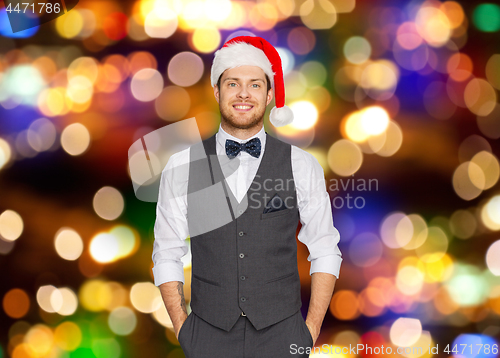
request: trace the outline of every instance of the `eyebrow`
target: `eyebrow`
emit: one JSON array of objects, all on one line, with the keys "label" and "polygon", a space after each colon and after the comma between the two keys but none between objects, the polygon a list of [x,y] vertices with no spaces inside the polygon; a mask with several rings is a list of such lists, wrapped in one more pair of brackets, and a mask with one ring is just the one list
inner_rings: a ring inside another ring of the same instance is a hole
[{"label": "eyebrow", "polygon": [[[223,82],[230,80],[233,80],[238,81],[241,79],[237,78],[226,78]],[[251,79],[250,81],[260,81],[264,83],[264,80],[259,78],[255,79]]]}]

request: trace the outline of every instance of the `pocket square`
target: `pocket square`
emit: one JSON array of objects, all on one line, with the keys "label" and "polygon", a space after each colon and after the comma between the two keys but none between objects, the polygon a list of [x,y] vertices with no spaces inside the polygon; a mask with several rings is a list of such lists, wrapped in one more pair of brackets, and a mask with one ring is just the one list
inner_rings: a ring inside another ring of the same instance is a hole
[{"label": "pocket square", "polygon": [[266,205],[263,214],[287,209],[285,203],[280,196],[276,193],[269,201]]}]

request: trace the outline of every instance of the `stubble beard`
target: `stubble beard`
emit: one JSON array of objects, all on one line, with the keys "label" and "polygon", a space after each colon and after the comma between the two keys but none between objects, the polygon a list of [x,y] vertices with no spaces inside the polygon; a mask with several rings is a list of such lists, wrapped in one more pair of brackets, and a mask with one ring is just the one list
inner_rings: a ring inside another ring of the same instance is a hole
[{"label": "stubble beard", "polygon": [[238,129],[249,129],[254,127],[262,123],[265,113],[266,107],[264,106],[257,111],[254,105],[253,111],[256,111],[252,116],[248,122],[242,123],[238,121],[232,113],[223,106],[219,105],[221,116],[221,120],[231,127]]}]

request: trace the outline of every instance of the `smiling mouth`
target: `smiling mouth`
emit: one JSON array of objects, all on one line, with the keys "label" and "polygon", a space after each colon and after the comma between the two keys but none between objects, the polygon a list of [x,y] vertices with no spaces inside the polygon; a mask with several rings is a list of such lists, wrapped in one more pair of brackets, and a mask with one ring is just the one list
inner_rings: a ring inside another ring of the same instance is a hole
[{"label": "smiling mouth", "polygon": [[233,109],[234,107],[237,111],[241,111],[245,112],[249,111],[254,107],[251,105],[233,105]]}]

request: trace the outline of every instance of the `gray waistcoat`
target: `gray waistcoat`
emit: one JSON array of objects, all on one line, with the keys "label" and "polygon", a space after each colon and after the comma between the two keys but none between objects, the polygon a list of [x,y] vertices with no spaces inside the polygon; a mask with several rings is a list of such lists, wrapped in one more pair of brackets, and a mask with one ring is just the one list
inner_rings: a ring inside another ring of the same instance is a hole
[{"label": "gray waistcoat", "polygon": [[[278,322],[297,312],[301,308],[300,283],[297,265],[297,252],[296,231],[299,220],[296,194],[291,165],[291,146],[271,136],[266,133],[266,144],[261,163],[245,199],[239,204],[224,180],[223,171],[216,155],[216,142],[215,135],[190,148],[191,161],[189,169],[188,198],[188,222],[191,238],[192,263],[191,308],[200,317],[216,327],[229,331],[243,312],[254,326],[258,330]],[[265,206],[276,193],[285,201],[287,209],[263,214]]]}]

